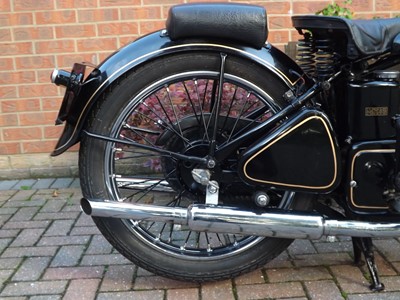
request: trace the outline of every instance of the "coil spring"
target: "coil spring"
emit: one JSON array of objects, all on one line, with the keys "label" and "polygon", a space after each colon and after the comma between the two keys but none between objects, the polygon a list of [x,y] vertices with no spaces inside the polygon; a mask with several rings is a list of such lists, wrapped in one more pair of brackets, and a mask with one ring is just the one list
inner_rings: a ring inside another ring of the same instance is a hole
[{"label": "coil spring", "polygon": [[335,73],[335,68],[336,62],[335,55],[333,51],[333,41],[330,39],[316,39],[315,42],[315,47],[317,50],[315,56],[315,63],[316,75],[319,80],[324,80],[331,76]]},{"label": "coil spring", "polygon": [[303,70],[306,73],[310,76],[314,76],[315,72],[315,50],[313,42],[310,34],[306,33],[304,36],[304,39],[299,40],[297,43],[297,55],[296,60],[298,64]]}]

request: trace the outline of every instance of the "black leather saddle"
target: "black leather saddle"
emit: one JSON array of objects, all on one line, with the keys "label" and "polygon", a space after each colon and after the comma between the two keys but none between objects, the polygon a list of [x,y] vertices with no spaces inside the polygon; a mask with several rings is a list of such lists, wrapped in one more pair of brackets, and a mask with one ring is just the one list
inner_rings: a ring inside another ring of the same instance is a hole
[{"label": "black leather saddle", "polygon": [[364,20],[351,20],[339,17],[320,16],[312,15],[308,15],[304,16],[293,16],[292,19],[294,27],[299,30],[302,29],[313,31],[314,30],[322,30],[328,33],[333,33],[340,31],[346,34],[348,42],[348,47],[347,51],[349,56],[357,57],[361,54],[366,56],[384,53],[391,50],[394,40],[400,33],[400,18]]},{"label": "black leather saddle", "polygon": [[192,4],[185,4],[172,7],[169,12],[166,25],[168,34],[172,40],[187,38],[201,38],[224,39],[239,42],[259,49],[264,45],[268,35],[267,17],[265,8],[260,6],[232,3],[196,3]]}]

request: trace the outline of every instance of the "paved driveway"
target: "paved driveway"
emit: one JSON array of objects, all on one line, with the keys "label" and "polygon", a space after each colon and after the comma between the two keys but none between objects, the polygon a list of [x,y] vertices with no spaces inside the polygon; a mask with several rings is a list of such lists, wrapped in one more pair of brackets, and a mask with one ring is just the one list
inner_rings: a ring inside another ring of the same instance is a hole
[{"label": "paved driveway", "polygon": [[346,239],[334,242],[296,240],[288,250],[275,260],[255,272],[230,280],[215,283],[199,284],[175,281],[154,275],[132,264],[113,249],[101,235],[90,218],[81,212],[78,204],[81,196],[78,181],[71,178],[11,181],[0,182],[0,299],[121,299],[178,300],[284,299],[400,299],[400,245],[398,239],[375,240],[377,262],[381,277],[386,286],[386,291],[381,293],[373,293],[369,291],[366,269],[353,266],[351,241]]}]

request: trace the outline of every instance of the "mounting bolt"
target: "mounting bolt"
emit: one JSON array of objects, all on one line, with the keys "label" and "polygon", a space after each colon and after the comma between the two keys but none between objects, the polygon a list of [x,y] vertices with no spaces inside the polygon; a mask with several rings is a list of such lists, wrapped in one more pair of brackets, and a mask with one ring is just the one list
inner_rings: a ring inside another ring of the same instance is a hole
[{"label": "mounting bolt", "polygon": [[325,81],[321,83],[321,87],[324,91],[328,91],[331,87],[331,86],[330,82],[326,81]]},{"label": "mounting bolt", "polygon": [[214,194],[218,192],[218,188],[217,187],[213,185],[209,185],[208,188],[209,192],[213,194]]},{"label": "mounting bolt", "polygon": [[211,159],[210,158],[207,162],[207,167],[209,168],[213,168],[217,165],[216,164],[215,160]]},{"label": "mounting bolt", "polygon": [[270,201],[270,197],[264,192],[257,192],[255,195],[254,200],[257,206],[262,207],[264,207],[268,205]]},{"label": "mounting bolt", "polygon": [[288,91],[284,93],[284,99],[289,102],[293,100],[294,98],[295,100],[295,96],[293,92],[294,91],[289,90]]}]

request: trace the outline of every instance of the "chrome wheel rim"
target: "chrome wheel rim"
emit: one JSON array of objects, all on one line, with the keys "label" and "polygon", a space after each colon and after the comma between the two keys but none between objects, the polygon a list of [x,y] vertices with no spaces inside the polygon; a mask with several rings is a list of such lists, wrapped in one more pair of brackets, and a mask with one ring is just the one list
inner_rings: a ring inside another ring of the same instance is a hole
[{"label": "chrome wheel rim", "polygon": [[[209,71],[196,71],[180,73],[163,79],[152,84],[133,97],[119,115],[111,132],[111,137],[126,139],[158,147],[171,148],[175,151],[202,153],[203,141],[205,146],[209,140],[208,132],[210,124],[208,115],[212,115],[212,95],[214,94],[218,73]],[[192,202],[201,203],[205,200],[201,188],[192,183],[185,172],[185,168],[191,169],[182,162],[179,172],[170,166],[177,162],[169,158],[161,157],[159,154],[137,149],[114,143],[107,143],[105,154],[105,177],[109,194],[113,200],[155,205],[188,207]],[[211,260],[238,254],[261,242],[265,238],[253,236],[244,236],[220,233],[195,232],[182,225],[132,220],[122,220],[133,234],[151,247],[166,254],[188,260]],[[243,79],[230,74],[225,74],[223,98],[221,108],[221,135],[220,144],[227,142],[245,130],[247,126],[260,122],[274,114],[279,108],[270,96],[253,84]],[[277,194],[278,199],[275,206],[286,206],[292,197],[290,193]],[[183,119],[196,125],[180,125]],[[194,135],[197,126],[201,133]],[[224,125],[227,129],[224,133]],[[163,139],[167,142],[159,142]]]}]

